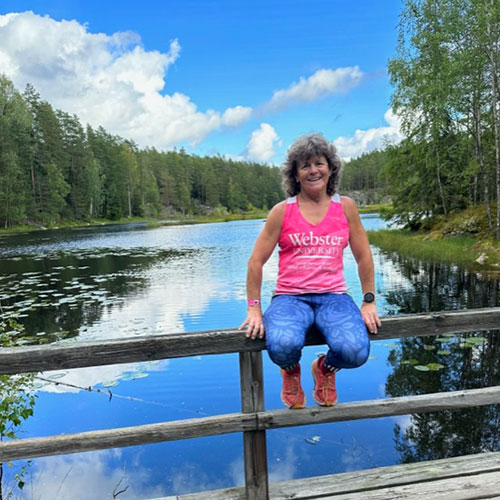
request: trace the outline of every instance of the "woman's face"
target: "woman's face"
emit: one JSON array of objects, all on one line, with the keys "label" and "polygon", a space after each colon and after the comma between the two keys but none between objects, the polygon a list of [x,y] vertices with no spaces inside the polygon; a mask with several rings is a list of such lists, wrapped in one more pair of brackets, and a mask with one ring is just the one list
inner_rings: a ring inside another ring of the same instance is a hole
[{"label": "woman's face", "polygon": [[299,160],[297,166],[297,180],[300,184],[301,190],[305,190],[309,192],[317,192],[322,190],[326,191],[328,181],[331,174],[326,158],[323,156],[312,156],[307,161],[303,160]]}]

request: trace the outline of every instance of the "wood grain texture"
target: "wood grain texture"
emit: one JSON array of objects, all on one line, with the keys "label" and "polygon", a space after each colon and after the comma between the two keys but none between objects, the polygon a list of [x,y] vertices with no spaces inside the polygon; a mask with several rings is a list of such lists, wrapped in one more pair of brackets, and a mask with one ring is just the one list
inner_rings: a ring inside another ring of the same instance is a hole
[{"label": "wood grain texture", "polygon": [[336,422],[369,418],[377,418],[416,413],[424,413],[443,410],[481,406],[500,403],[500,386],[478,389],[394,398],[370,400],[339,404],[332,407],[308,407],[298,411],[280,410],[271,410],[258,413],[258,423],[260,429],[271,429],[331,422]]},{"label": "wood grain texture", "polygon": [[262,431],[286,427],[369,418],[376,418],[399,415],[478,406],[500,403],[500,386],[447,393],[437,393],[399,398],[381,399],[340,404],[332,407],[308,407],[301,410],[274,410],[251,413],[237,413],[139,426],[48,437],[23,439],[4,442],[0,442],[0,461],[71,453],[144,444],[237,432]]},{"label": "wood grain texture", "polygon": [[[46,371],[72,368],[146,361],[189,356],[243,352],[257,352],[265,349],[265,340],[258,339],[254,340],[247,339],[242,331],[229,329],[165,335],[136,337],[125,339],[94,342],[62,342],[41,346],[28,346],[12,348],[0,348],[0,374],[9,374]],[[382,318],[383,324],[378,334],[370,336],[371,340],[384,340],[404,337],[423,336],[474,331],[493,330],[500,328],[500,308],[489,308],[460,311],[451,311],[420,314],[391,316]],[[312,331],[308,337],[307,345],[317,345],[325,343],[318,332]]]},{"label": "wood grain texture", "polygon": [[129,427],[61,435],[39,438],[18,439],[10,441],[1,441],[0,446],[0,462],[5,462],[9,460],[75,453],[104,449],[186,439],[212,435],[217,435],[256,429],[256,423],[255,414],[247,414],[235,413],[230,414],[160,423]]},{"label": "wood grain texture", "polygon": [[[500,473],[500,451],[417,463],[397,465],[337,474],[274,483],[270,484],[270,499],[275,500],[302,500],[314,498],[332,498],[336,500],[355,499],[372,500],[384,498],[412,499],[434,498],[433,494],[450,496],[435,496],[439,499],[495,498],[500,483],[493,484],[489,481],[498,481],[496,474]],[[159,498],[153,500],[245,500],[244,488],[230,488],[227,489]],[[471,493],[473,496],[459,496]]]},{"label": "wood grain texture", "polygon": [[[243,432],[243,444],[246,500],[268,500],[269,496],[266,437],[265,430],[256,430]],[[255,413],[264,410],[263,366],[262,359],[262,352],[245,352],[239,354],[240,364],[240,381],[243,413]],[[257,429],[257,416],[255,422]]]}]

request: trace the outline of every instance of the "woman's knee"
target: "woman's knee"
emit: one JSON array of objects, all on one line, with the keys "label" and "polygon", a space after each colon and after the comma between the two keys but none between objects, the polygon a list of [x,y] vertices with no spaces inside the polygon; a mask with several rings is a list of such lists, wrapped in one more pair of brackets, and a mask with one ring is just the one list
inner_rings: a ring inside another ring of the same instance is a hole
[{"label": "woman's knee", "polygon": [[273,362],[281,366],[289,366],[296,363],[300,360],[303,343],[301,340],[300,335],[293,334],[293,332],[289,332],[289,334],[283,334],[278,336],[274,335],[267,336],[267,348],[269,356]]},{"label": "woman's knee", "polygon": [[365,364],[369,357],[370,351],[370,344],[369,341],[365,344],[354,346],[344,345],[337,350],[332,350],[331,347],[327,357],[326,363],[337,368],[357,368]]}]

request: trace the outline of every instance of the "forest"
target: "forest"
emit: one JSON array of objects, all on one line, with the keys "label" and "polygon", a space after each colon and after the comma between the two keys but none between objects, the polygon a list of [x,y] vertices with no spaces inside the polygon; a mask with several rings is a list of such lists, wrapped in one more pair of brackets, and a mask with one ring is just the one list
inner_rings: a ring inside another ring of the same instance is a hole
[{"label": "forest", "polygon": [[344,169],[343,187],[350,189],[380,189],[391,196],[392,205],[387,214],[408,227],[418,229],[424,221],[446,216],[472,206],[485,205],[489,234],[500,238],[500,204],[496,203],[500,196],[500,2],[493,0],[406,0],[400,19],[397,56],[389,61],[388,70],[394,89],[391,102],[393,110],[401,119],[405,139],[399,144],[386,146],[383,151],[369,153],[350,162]]},{"label": "forest", "polygon": [[255,163],[231,161],[220,156],[200,157],[186,154],[185,150],[161,152],[153,148],[140,149],[131,141],[110,134],[102,128],[84,127],[76,116],[53,108],[50,103],[42,100],[34,88],[29,84],[22,94],[6,76],[0,76],[0,225],[5,228],[21,224],[53,225],[61,221],[85,221],[99,219],[117,220],[128,216],[154,217],[172,214],[199,214],[266,210],[283,198],[278,168]]},{"label": "forest", "polygon": [[[405,139],[398,144],[386,144],[383,150],[366,153],[343,166],[339,191],[371,193],[370,201],[391,200],[387,215],[407,227],[418,230],[424,221],[447,216],[472,206],[485,206],[489,234],[500,239],[500,123],[500,3],[494,0],[406,0],[400,18],[396,56],[388,62],[388,72],[393,88],[391,103],[393,111],[399,116]],[[22,93],[3,75],[0,79],[0,224],[4,227],[25,224],[52,225],[62,220],[85,221],[102,218],[114,220],[131,216],[154,217],[167,214],[202,214],[266,210],[283,198],[278,168],[256,163],[234,161],[221,156],[205,157],[189,155],[183,150],[162,152],[153,147],[141,149],[131,141],[108,133],[102,128],[84,127],[76,116],[52,108],[29,84]]]}]

